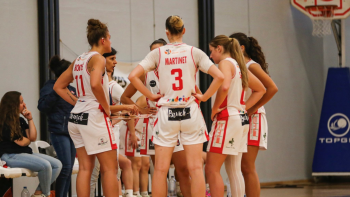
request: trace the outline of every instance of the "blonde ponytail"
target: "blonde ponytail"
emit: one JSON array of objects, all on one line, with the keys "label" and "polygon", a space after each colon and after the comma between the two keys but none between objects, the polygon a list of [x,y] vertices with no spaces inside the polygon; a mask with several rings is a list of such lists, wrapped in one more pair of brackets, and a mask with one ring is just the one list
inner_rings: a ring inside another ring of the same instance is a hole
[{"label": "blonde ponytail", "polygon": [[211,46],[215,48],[220,45],[223,46],[224,52],[225,53],[230,53],[230,56],[237,61],[238,64],[241,71],[242,86],[244,89],[248,87],[248,71],[245,63],[243,54],[241,50],[240,45],[237,39],[233,38],[230,38],[224,35],[219,35],[212,39],[210,43]]}]

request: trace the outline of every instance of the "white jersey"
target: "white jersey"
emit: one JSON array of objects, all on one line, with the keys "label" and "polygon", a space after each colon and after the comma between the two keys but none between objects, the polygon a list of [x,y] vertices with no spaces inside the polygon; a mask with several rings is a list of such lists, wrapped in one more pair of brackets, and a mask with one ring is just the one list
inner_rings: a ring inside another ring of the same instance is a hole
[{"label": "white jersey", "polygon": [[[145,76],[145,81],[144,83],[147,88],[148,89],[153,93],[151,94],[156,94],[160,93],[159,85],[159,81],[157,76],[156,75],[156,71],[149,71],[151,72],[147,72]],[[148,106],[151,107],[156,107],[156,102],[151,101],[147,98],[146,98]]]},{"label": "white jersey", "polygon": [[227,60],[231,62],[235,68],[235,73],[233,77],[232,78],[230,86],[228,92],[227,96],[222,104],[221,104],[220,108],[227,107],[228,115],[233,115],[244,114],[245,112],[245,103],[243,99],[244,95],[244,90],[242,86],[241,73],[238,63],[232,58],[228,58],[224,59]]},{"label": "white jersey", "polygon": [[121,95],[123,94],[124,90],[116,81],[113,80],[109,82],[109,87],[110,95],[112,98],[112,105],[120,105],[121,99]]},{"label": "white jersey", "polygon": [[[77,113],[84,112],[88,111],[92,109],[98,109],[100,105],[92,91],[90,83],[90,74],[88,70],[87,65],[92,56],[98,54],[98,52],[87,52],[89,53],[84,53],[78,57],[75,61],[73,68],[73,74],[74,80],[76,84],[76,88],[77,92],[78,100],[71,113]],[[102,84],[107,101],[109,101],[108,78],[106,70],[102,78]]]},{"label": "white jersey", "polygon": [[[251,95],[252,93],[252,90],[249,88],[248,87],[245,93],[245,100],[246,102]],[[261,106],[258,110],[257,112],[259,113],[263,113],[266,114],[266,112],[264,106]],[[258,64],[258,63],[252,60],[250,60],[246,65],[248,70],[250,65],[256,63],[254,64]]]},{"label": "white jersey", "polygon": [[191,94],[196,92],[195,88],[196,84],[196,74],[198,69],[206,73],[213,64],[205,53],[199,49],[182,43],[178,44],[168,44],[152,51],[146,57],[140,64],[144,69],[146,73],[155,69],[155,73],[159,80],[159,86],[160,94],[165,95],[157,103],[158,106],[166,106],[178,108],[182,108],[190,105],[195,99]]}]

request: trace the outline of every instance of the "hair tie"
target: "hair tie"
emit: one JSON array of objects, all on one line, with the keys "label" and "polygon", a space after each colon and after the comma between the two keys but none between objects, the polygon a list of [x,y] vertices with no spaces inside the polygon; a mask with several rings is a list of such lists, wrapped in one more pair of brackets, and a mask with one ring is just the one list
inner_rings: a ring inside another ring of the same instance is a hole
[{"label": "hair tie", "polygon": [[229,38],[229,41],[232,42],[233,42],[233,38]]}]

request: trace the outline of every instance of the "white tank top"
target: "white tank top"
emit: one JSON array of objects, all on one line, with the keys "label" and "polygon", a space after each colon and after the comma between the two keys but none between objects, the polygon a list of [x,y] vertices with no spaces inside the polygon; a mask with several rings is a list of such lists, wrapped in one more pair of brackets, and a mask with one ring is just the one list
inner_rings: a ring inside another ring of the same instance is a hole
[{"label": "white tank top", "polygon": [[205,53],[199,49],[182,43],[174,43],[172,44],[168,44],[153,50],[139,63],[144,69],[147,72],[155,70],[155,73],[159,80],[159,86],[160,94],[164,95],[157,103],[158,106],[167,106],[177,108],[181,108],[191,105],[195,99],[191,94],[195,93],[196,77],[196,73],[198,69],[206,73],[213,64]]},{"label": "white tank top", "polygon": [[[248,99],[251,95],[252,94],[252,90],[249,88],[248,87],[245,93],[245,101],[249,100]],[[264,106],[262,106],[258,109],[257,113],[262,113],[266,114],[266,112]],[[250,60],[246,65],[248,70],[250,65],[256,63],[254,64],[258,64],[258,63],[252,60]]]},{"label": "white tank top", "polygon": [[112,105],[120,105],[121,99],[121,95],[123,94],[124,90],[118,83],[118,82],[113,80],[109,82],[109,87],[110,95],[112,98]]},{"label": "white tank top", "polygon": [[[87,52],[89,53],[84,53],[78,57],[75,61],[73,68],[73,75],[76,86],[78,100],[72,111],[72,113],[76,113],[85,112],[92,109],[98,109],[100,104],[98,102],[92,91],[90,83],[90,74],[87,68],[87,65],[92,56],[98,54],[98,52]],[[108,78],[106,70],[104,74],[103,73],[102,81],[101,81],[107,101],[109,104],[109,99]]]},{"label": "white tank top", "polygon": [[245,112],[245,103],[243,99],[244,97],[244,90],[242,86],[241,73],[238,63],[232,58],[225,58],[227,59],[224,59],[229,61],[234,65],[235,69],[235,73],[233,77],[232,78],[230,86],[228,92],[227,96],[223,102],[220,106],[220,108],[227,107],[228,115],[233,115],[244,114]]},{"label": "white tank top", "polygon": [[[151,94],[156,94],[160,93],[159,85],[159,81],[157,76],[156,75],[156,71],[149,71],[151,72],[147,72],[145,76],[145,86],[153,93]],[[151,101],[147,98],[146,98],[148,106],[149,107],[156,107],[156,102]]]}]

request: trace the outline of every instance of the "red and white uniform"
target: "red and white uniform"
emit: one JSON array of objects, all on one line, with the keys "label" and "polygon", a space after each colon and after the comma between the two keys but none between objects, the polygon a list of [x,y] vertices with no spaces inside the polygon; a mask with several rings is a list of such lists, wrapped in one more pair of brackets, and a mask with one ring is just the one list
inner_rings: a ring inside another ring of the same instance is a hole
[{"label": "red and white uniform", "polygon": [[[258,109],[259,110],[252,115],[251,115],[250,119],[250,123],[248,137],[248,145],[255,146],[259,146],[261,150],[266,150],[267,148],[268,127],[266,116],[266,112],[264,106],[263,106]],[[245,101],[251,96],[252,92],[252,90],[248,88],[246,91],[245,96]],[[246,65],[248,69],[251,64],[259,64],[251,59]]]},{"label": "red and white uniform", "polygon": [[242,84],[240,69],[238,63],[233,58],[227,58],[221,61],[230,61],[235,68],[235,73],[232,77],[231,83],[228,92],[227,96],[224,101],[221,105],[220,108],[226,107],[226,109],[221,112],[216,116],[212,125],[212,130],[210,133],[210,140],[206,151],[210,152],[231,155],[236,155],[241,152],[247,152],[247,138],[249,126],[249,120],[245,110],[244,94],[244,90]]},{"label": "red and white uniform", "polygon": [[[88,72],[87,65],[92,56],[98,54],[97,52],[87,52],[89,53],[84,53],[77,58],[73,67],[73,76],[75,80],[77,92],[78,100],[70,115],[68,127],[70,135],[75,145],[75,148],[79,148],[85,146],[88,155],[94,154],[117,149],[116,139],[108,116],[104,113],[103,109],[98,102],[91,89],[90,82],[90,73]],[[109,102],[108,78],[106,70],[101,81],[106,99]]]},{"label": "red and white uniform", "polygon": [[154,50],[148,54],[144,60],[139,63],[144,68],[145,72],[154,71],[159,81],[159,86],[160,94],[165,95],[157,102],[157,106],[161,106],[158,112],[154,125],[153,142],[158,145],[168,147],[172,147],[176,146],[179,134],[182,145],[198,144],[207,141],[207,136],[206,127],[198,104],[192,95],[195,91],[196,73],[198,69],[206,73],[213,64],[205,53],[194,47],[182,43],[180,44],[169,44]]},{"label": "red and white uniform", "polygon": [[[146,128],[145,126],[143,130],[144,131],[141,135],[141,139],[140,151],[141,155],[155,155],[155,149],[153,141],[152,143],[152,138],[154,127],[154,123],[156,119],[156,118],[153,116],[146,120],[145,118],[144,123],[148,124]],[[151,71],[145,74],[145,81],[144,83],[147,88],[154,94],[160,93],[159,92],[159,81],[155,73],[155,71]],[[183,145],[182,145],[179,140],[178,143],[175,147],[174,149],[174,153],[177,152],[184,150]],[[150,101],[150,100],[146,98],[147,100],[148,107],[156,107],[156,102]]]}]

